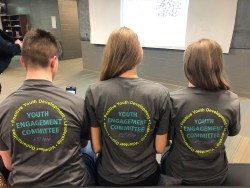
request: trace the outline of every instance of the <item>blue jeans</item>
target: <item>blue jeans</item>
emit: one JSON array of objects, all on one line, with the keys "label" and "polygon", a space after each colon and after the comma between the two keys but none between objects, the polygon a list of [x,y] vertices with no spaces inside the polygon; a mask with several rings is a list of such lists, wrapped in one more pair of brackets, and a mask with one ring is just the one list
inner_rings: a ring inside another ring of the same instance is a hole
[{"label": "blue jeans", "polygon": [[88,154],[94,161],[95,162],[97,158],[97,156],[93,151],[90,140],[89,140],[87,144],[84,148],[81,149],[81,152],[84,154]]}]

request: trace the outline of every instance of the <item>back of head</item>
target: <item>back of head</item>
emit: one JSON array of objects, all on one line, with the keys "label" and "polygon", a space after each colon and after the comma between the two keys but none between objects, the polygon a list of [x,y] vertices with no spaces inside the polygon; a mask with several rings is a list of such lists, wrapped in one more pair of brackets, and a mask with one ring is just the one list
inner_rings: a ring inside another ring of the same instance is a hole
[{"label": "back of head", "polygon": [[223,75],[223,55],[221,47],[217,42],[209,39],[202,39],[189,45],[185,51],[183,61],[184,59],[184,68],[185,74],[190,83],[197,87],[210,91],[226,90],[230,89],[230,88]]},{"label": "back of head", "polygon": [[47,67],[49,64],[49,58],[51,58],[54,56],[59,57],[62,53],[60,44],[58,41],[51,33],[41,29],[36,29],[32,28],[28,33],[27,32],[24,38],[22,50],[21,54],[27,68],[34,66]]},{"label": "back of head", "polygon": [[107,42],[104,52],[102,65],[100,77],[100,80],[108,80],[108,79],[116,77],[134,68],[142,61],[143,53],[137,34],[132,30],[126,27],[122,27],[113,31],[110,36]]}]

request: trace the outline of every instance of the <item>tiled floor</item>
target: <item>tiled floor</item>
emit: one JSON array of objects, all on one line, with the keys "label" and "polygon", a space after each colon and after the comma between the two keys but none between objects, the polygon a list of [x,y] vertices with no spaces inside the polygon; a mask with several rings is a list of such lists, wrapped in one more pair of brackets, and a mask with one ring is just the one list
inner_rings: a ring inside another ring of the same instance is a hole
[{"label": "tiled floor", "polygon": [[[59,68],[58,73],[54,81],[55,85],[64,89],[68,86],[77,86],[77,95],[84,97],[85,92],[89,84],[96,82],[98,79],[98,72],[90,70],[86,70],[83,68],[82,59],[81,58],[77,59],[67,60],[59,62]],[[240,97],[241,101],[241,119],[242,129],[239,135],[233,137],[229,137],[226,142],[227,153],[229,161],[233,163],[250,163],[250,99],[248,98]],[[0,102],[12,92],[16,90],[22,83],[25,78],[25,72],[19,63],[18,57],[15,57],[9,67],[4,73],[0,75],[0,81],[2,84],[2,93],[0,96]],[[164,85],[171,91],[182,88],[181,86],[165,83],[161,83]],[[159,154],[156,158],[159,159]]]}]

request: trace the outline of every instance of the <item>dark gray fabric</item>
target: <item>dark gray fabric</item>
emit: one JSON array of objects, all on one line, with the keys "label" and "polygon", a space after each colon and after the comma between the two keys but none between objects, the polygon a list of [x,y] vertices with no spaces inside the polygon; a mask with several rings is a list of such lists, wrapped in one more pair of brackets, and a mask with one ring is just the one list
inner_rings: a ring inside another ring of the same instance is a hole
[{"label": "dark gray fabric", "polygon": [[174,176],[164,175],[166,174],[161,174],[159,180],[158,185],[161,186],[173,186],[182,185],[182,179],[173,177]]},{"label": "dark gray fabric", "polygon": [[0,150],[9,150],[12,158],[12,171],[9,176],[9,186],[16,186],[24,187],[39,186],[45,187],[54,186],[80,186],[87,185],[89,179],[86,171],[86,167],[81,153],[80,138],[87,139],[88,135],[87,129],[85,125],[84,100],[59,88],[55,87],[51,82],[44,80],[26,80],[22,86],[3,101],[0,106]]},{"label": "dark gray fabric", "polygon": [[249,187],[250,185],[250,164],[244,163],[231,163],[233,164],[229,164],[228,173],[228,175],[224,183],[222,184],[225,186],[238,186],[236,187],[242,186]]},{"label": "dark gray fabric", "polygon": [[238,96],[230,91],[226,91],[210,92],[196,88],[184,88],[184,89],[171,93],[171,98],[173,107],[172,116],[172,131],[171,131],[173,142],[165,162],[165,168],[166,174],[183,179],[183,184],[199,184],[208,185],[222,183],[226,176],[228,168],[228,163],[226,155],[224,143],[228,135],[236,135],[240,130],[240,105]]},{"label": "dark gray fabric", "polygon": [[85,101],[90,122],[92,127],[100,127],[102,134],[102,152],[97,161],[97,169],[100,176],[110,182],[121,185],[139,182],[151,175],[157,170],[156,152],[154,146],[154,139],[156,134],[161,135],[167,133],[169,124],[170,112],[171,109],[169,93],[165,87],[159,84],[140,78],[122,78],[118,77],[109,80],[96,83],[92,85],[87,89]]}]

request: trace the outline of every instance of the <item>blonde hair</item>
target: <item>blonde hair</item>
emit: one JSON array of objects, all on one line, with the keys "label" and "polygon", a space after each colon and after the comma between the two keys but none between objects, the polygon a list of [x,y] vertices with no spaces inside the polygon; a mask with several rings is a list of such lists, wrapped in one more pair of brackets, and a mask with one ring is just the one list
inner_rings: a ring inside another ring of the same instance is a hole
[{"label": "blonde hair", "polygon": [[122,27],[113,31],[109,37],[104,51],[100,76],[101,81],[116,77],[124,73],[125,72],[134,68],[142,61],[143,55],[142,47],[141,47],[137,34],[132,30],[126,27]]},{"label": "blonde hair", "polygon": [[202,39],[193,43],[188,46],[184,53],[184,68],[185,74],[190,83],[197,87],[210,91],[217,91],[222,89],[225,90],[229,90],[230,88],[228,83],[224,77],[223,72],[223,64],[224,62],[223,57],[223,53],[221,47],[217,42],[210,39]]}]

